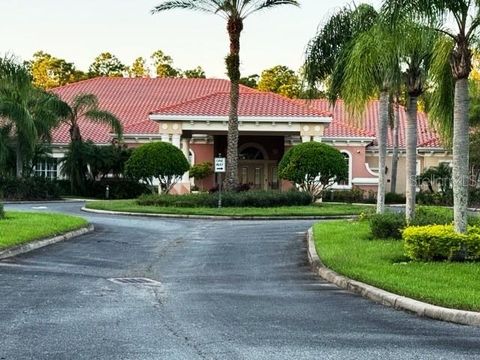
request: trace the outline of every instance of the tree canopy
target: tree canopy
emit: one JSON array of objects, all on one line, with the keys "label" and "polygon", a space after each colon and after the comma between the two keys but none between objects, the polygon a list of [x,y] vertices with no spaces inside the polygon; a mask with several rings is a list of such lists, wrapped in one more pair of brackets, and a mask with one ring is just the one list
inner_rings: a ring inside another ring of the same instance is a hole
[{"label": "tree canopy", "polygon": [[329,145],[323,143],[313,142],[307,142],[295,146],[286,152],[279,164],[279,177],[283,179],[291,181],[298,185],[300,189],[309,193],[314,201],[322,198],[325,192],[337,182],[344,180],[348,178],[348,165],[344,157],[340,151]]},{"label": "tree canopy", "polygon": [[301,82],[297,74],[286,66],[278,65],[272,68],[264,70],[261,75],[257,88],[261,91],[269,91],[291,98],[296,98],[300,96],[301,90]]},{"label": "tree canopy", "polygon": [[154,178],[159,179],[162,192],[168,193],[181,178],[183,174],[189,170],[190,165],[181,150],[169,143],[163,142],[152,142],[141,146],[135,149],[125,166],[126,175],[137,180],[142,180],[152,185]]},{"label": "tree canopy", "polygon": [[122,77],[127,68],[116,56],[108,52],[104,52],[97,56],[92,63],[89,68],[89,72],[90,76]]}]

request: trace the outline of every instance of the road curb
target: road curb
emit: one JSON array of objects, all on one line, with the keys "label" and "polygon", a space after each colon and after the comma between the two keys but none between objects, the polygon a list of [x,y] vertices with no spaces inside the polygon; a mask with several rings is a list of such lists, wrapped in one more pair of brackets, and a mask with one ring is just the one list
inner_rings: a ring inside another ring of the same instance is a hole
[{"label": "road curb", "polygon": [[40,248],[77,237],[94,231],[94,226],[90,224],[89,225],[73,231],[68,232],[64,234],[49,238],[37,240],[26,244],[21,245],[11,248],[0,251],[0,260],[12,257],[32,251]]},{"label": "road curb", "polygon": [[100,214],[114,215],[137,216],[145,217],[168,218],[191,219],[216,220],[329,220],[352,219],[358,218],[358,215],[334,216],[274,216],[270,217],[266,216],[227,216],[221,215],[217,216],[207,215],[191,215],[169,214],[143,213],[131,212],[115,211],[92,209],[82,206],[81,211]]},{"label": "road curb", "polygon": [[358,281],[353,280],[344,276],[340,275],[326,267],[321,261],[316,250],[313,237],[313,228],[310,228],[307,233],[307,245],[308,259],[316,274],[327,281],[345,289],[381,304],[399,310],[411,312],[421,316],[443,321],[465,325],[480,326],[480,312],[476,312],[452,309],[433,305],[392,293]]}]

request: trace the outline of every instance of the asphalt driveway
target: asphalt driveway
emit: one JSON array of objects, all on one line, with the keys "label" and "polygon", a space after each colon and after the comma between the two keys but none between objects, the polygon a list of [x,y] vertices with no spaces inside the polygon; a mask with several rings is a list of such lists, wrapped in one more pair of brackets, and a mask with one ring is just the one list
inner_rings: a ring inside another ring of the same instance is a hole
[{"label": "asphalt driveway", "polygon": [[[183,220],[97,215],[81,213],[79,203],[45,204],[39,211],[57,211],[80,214],[88,218],[96,227],[95,233],[52,246],[12,259],[0,262],[0,359],[383,359],[478,359],[480,355],[480,329],[433,321],[380,306],[321,281],[311,273],[307,264],[304,233],[312,221],[217,221]],[[115,283],[110,278],[144,277],[160,282],[155,286]],[[6,207],[32,211],[32,205],[11,205]]]}]

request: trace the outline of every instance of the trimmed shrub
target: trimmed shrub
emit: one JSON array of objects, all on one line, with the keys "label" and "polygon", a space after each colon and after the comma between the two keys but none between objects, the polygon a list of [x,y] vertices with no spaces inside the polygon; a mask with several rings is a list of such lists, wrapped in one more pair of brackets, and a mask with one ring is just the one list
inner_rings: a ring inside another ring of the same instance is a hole
[{"label": "trimmed shrub", "polygon": [[385,203],[388,204],[404,204],[406,203],[406,199],[404,195],[403,194],[391,193],[387,193],[385,196]]},{"label": "trimmed shrub", "polygon": [[369,222],[372,235],[376,239],[402,239],[402,231],[406,225],[405,215],[402,213],[398,213],[388,212],[383,214],[376,214],[369,216]]},{"label": "trimmed shrub", "polygon": [[[252,191],[248,192],[232,192],[222,193],[222,207],[270,207],[293,206],[300,206],[309,205],[311,201],[310,195],[304,192],[292,191],[285,192],[271,191]],[[213,208],[218,206],[219,193],[213,193],[209,194],[203,193],[201,194],[173,195],[145,195],[137,199],[137,204],[145,206],[176,207],[206,207]]]},{"label": "trimmed shrub", "polygon": [[182,175],[190,169],[190,165],[181,150],[169,143],[163,142],[151,142],[143,145],[134,150],[132,155],[127,161],[125,165],[125,172],[127,176],[137,180],[142,180],[147,183],[152,184],[154,178],[159,178],[161,188],[164,192],[168,193],[177,182],[181,179]]},{"label": "trimmed shrub", "polygon": [[459,234],[454,231],[453,225],[431,225],[433,226],[410,227],[406,228],[403,232],[404,245],[406,254],[413,260],[430,261],[437,261],[446,260],[453,261],[480,260],[480,227],[469,227],[467,234]]},{"label": "trimmed shrub", "polygon": [[8,178],[4,178],[0,177],[0,191],[3,195],[5,200],[13,200],[11,201],[22,200],[36,201],[47,200],[55,200],[60,198],[60,188],[57,183],[53,180],[41,177],[32,177],[19,179],[14,177]]},{"label": "trimmed shrub", "polygon": [[0,203],[0,220],[5,218],[5,214],[4,207],[3,203]]},{"label": "trimmed shrub", "polygon": [[312,201],[323,198],[326,191],[333,186],[334,182],[346,179],[348,176],[348,165],[342,153],[332,146],[323,143],[313,142],[307,142],[295,146],[286,152],[279,164],[278,173],[280,178],[291,181],[299,186],[300,189],[310,194]]},{"label": "trimmed shrub", "polygon": [[109,185],[109,199],[133,199],[145,194],[151,193],[151,189],[146,184],[140,183],[137,181],[126,179],[104,179],[96,182],[91,181],[86,183],[86,196],[101,199],[106,199],[106,186]]}]

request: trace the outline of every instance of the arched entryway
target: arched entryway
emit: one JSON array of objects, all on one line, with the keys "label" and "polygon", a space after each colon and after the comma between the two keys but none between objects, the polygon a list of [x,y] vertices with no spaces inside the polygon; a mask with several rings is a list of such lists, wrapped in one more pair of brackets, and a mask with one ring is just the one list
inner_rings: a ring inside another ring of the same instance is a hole
[{"label": "arched entryway", "polygon": [[278,189],[277,161],[269,159],[268,153],[263,146],[257,143],[244,143],[239,148],[239,163],[238,176],[239,184],[243,185],[247,185],[252,189],[264,190],[271,189]]}]

